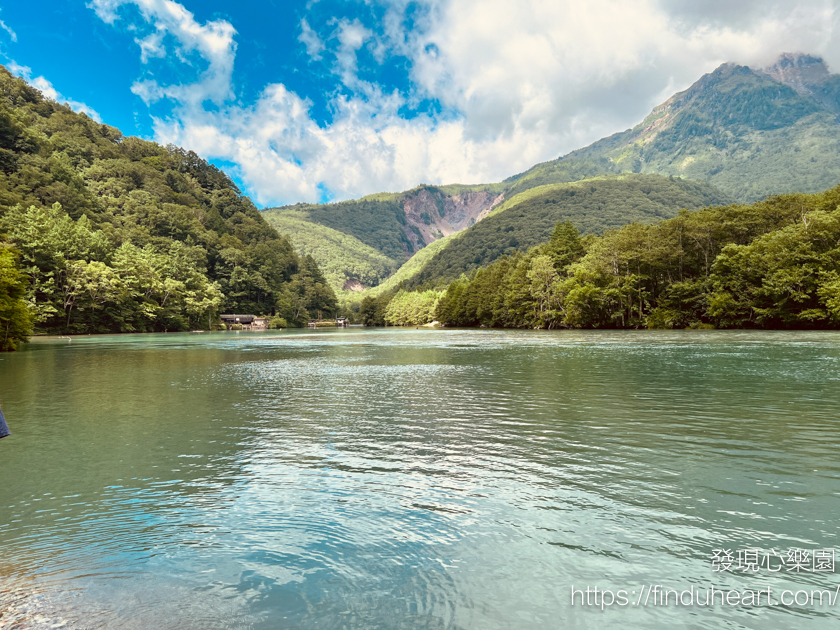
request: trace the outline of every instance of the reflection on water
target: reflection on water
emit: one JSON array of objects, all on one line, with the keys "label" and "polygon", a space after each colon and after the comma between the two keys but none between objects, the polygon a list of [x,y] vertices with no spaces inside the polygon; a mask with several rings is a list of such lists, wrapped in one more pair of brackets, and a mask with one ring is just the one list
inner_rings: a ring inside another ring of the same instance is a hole
[{"label": "reflection on water", "polygon": [[14,434],[0,443],[0,627],[219,628],[603,628],[836,627],[840,606],[694,608],[629,606],[602,611],[569,604],[571,586],[637,590],[652,583],[671,588],[837,588],[838,574],[713,574],[709,558],[713,549],[838,548],[840,335],[832,333],[351,330],[253,334],[143,335],[35,341],[18,354],[0,355],[0,400]]}]

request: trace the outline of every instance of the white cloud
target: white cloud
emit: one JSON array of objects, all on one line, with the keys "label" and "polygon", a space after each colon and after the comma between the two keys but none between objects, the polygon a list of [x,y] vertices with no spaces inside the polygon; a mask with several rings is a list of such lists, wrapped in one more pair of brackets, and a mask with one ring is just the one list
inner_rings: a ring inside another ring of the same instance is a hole
[{"label": "white cloud", "polygon": [[84,113],[97,122],[101,123],[103,118],[93,109],[85,104],[62,96],[46,78],[42,76],[32,77],[31,68],[17,64],[15,61],[10,61],[7,65],[8,70],[12,73],[23,78],[31,85],[40,91],[46,97],[55,101],[66,104],[77,112]]},{"label": "white cloud", "polygon": [[309,24],[306,19],[302,19],[300,23],[301,29],[301,33],[297,40],[306,45],[307,54],[314,60],[319,60],[322,58],[320,53],[325,49],[325,45]]},{"label": "white cloud", "polygon": [[[496,181],[638,122],[651,108],[726,60],[761,66],[783,51],[805,51],[824,55],[829,64],[840,70],[837,3],[824,0],[741,2],[713,0],[708,3],[656,0],[522,0],[431,0],[413,13],[414,29],[405,29],[405,2],[389,2],[380,24],[365,24],[357,19],[335,17],[319,33],[304,18],[299,39],[312,59],[333,58],[337,85],[330,106],[334,114],[330,125],[318,125],[310,113],[311,104],[280,83],[268,85],[256,101],[246,105],[233,101],[232,76],[236,53],[235,28],[221,19],[200,25],[192,14],[171,0],[93,0],[89,6],[109,24],[136,13],[119,11],[123,5],[133,5],[152,34],[138,39],[144,64],[168,46],[186,63],[201,62],[202,73],[192,83],[161,85],[152,74],[134,84],[132,90],[150,104],[165,98],[174,106],[170,115],[153,121],[157,139],[190,147],[205,156],[233,162],[241,178],[262,204],[318,199],[324,186],[340,199],[381,190],[402,190],[423,182],[435,183]],[[366,80],[359,54],[364,48],[379,62],[395,54],[406,58],[412,85],[402,92],[390,91]],[[405,120],[400,109],[414,106],[423,99],[435,99],[443,105],[443,114],[418,114]],[[202,104],[210,99],[216,106],[210,111]]]},{"label": "white cloud", "polygon": [[190,63],[192,56],[196,56],[208,65],[197,82],[185,85],[160,86],[154,78],[135,83],[131,90],[145,99],[147,104],[166,97],[177,103],[199,108],[206,99],[219,106],[233,96],[231,81],[236,48],[234,38],[236,31],[230,23],[223,20],[216,20],[200,25],[186,8],[171,0],[92,0],[87,6],[94,9],[98,17],[107,23],[113,24],[120,19],[119,8],[128,5],[137,7],[143,20],[154,25],[155,32],[137,42],[141,47],[141,59],[145,64],[151,56],[165,56],[164,35],[170,35],[175,42],[175,54],[185,63]]},{"label": "white cloud", "polygon": [[[0,29],[5,32],[8,36],[10,41],[13,43],[17,42],[17,35],[15,31],[2,20],[0,20]],[[0,52],[4,51],[2,45],[0,45]]]},{"label": "white cloud", "polygon": [[164,28],[160,28],[143,38],[135,38],[135,42],[140,46],[141,52],[141,63],[147,64],[150,58],[162,58],[166,56],[166,49],[163,43],[165,32]]},{"label": "white cloud", "polygon": [[[415,81],[427,91],[464,114],[467,137],[479,141],[508,136],[530,137],[539,145],[541,136],[561,153],[638,121],[653,105],[692,82],[721,63],[731,61],[751,64],[768,60],[787,50],[824,48],[835,32],[834,7],[828,2],[799,3],[808,10],[775,10],[771,3],[760,3],[765,12],[754,14],[742,30],[725,24],[712,24],[691,4],[694,21],[686,27],[686,17],[648,0],[590,0],[586,3],[533,0],[526,7],[503,0],[461,0],[444,5],[432,28],[416,42]],[[434,56],[421,52],[433,43]]]},{"label": "white cloud", "polygon": [[363,26],[358,19],[351,20],[343,19],[338,22],[335,38],[339,41],[339,47],[335,53],[337,69],[341,75],[343,84],[351,88],[357,86],[357,53],[362,47],[373,35],[372,31]]},{"label": "white cloud", "polygon": [[12,42],[17,42],[17,36],[14,30],[5,23],[4,21],[0,20],[0,28],[6,32],[9,36]]}]

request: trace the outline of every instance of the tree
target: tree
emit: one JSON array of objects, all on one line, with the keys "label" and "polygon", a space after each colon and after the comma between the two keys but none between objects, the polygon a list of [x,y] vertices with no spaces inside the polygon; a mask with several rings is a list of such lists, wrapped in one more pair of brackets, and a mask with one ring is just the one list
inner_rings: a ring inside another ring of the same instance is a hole
[{"label": "tree", "polygon": [[360,311],[360,315],[362,322],[365,326],[385,326],[386,322],[385,318],[388,306],[390,302],[394,297],[395,293],[386,293],[376,298],[370,297],[365,297],[362,301]]},{"label": "tree", "polygon": [[102,309],[106,303],[115,301],[119,294],[121,286],[121,279],[115,271],[104,263],[95,261],[87,262],[83,261],[69,261],[66,266],[66,280],[64,286],[64,303],[67,320],[66,328],[71,331],[70,322],[73,309],[90,312],[89,323],[93,323],[94,315],[93,311]]},{"label": "tree", "polygon": [[293,275],[287,290],[281,295],[276,304],[277,314],[291,322],[301,325],[309,318],[320,312],[324,314],[334,314],[337,308],[337,300],[334,292],[325,279],[312,256],[308,255],[300,259],[298,272]]},{"label": "tree", "polygon": [[546,255],[535,256],[526,275],[530,282],[530,294],[533,299],[534,309],[533,323],[535,327],[556,328],[563,320],[560,279],[551,257]]},{"label": "tree", "polygon": [[549,242],[549,254],[557,271],[564,271],[568,266],[581,259],[586,252],[581,242],[577,228],[568,219],[564,222],[558,222],[556,226]]},{"label": "tree", "polygon": [[409,292],[400,290],[389,302],[385,310],[384,320],[387,324],[396,326],[423,325],[433,321],[436,309],[439,301],[443,295],[443,291],[428,290],[424,292]]},{"label": "tree", "polygon": [[33,317],[27,306],[25,299],[27,291],[26,277],[17,267],[17,254],[9,247],[0,243],[0,351],[14,351],[19,343],[28,341],[32,333]]},{"label": "tree", "polygon": [[[325,281],[313,261],[300,261],[290,242],[270,227],[254,205],[224,173],[192,152],[127,136],[49,99],[0,67],[0,229],[19,253],[20,267],[26,278],[26,299],[39,332],[107,332],[176,330],[208,325],[221,307],[240,313],[268,314],[290,293],[307,308],[334,310],[334,294],[319,287]],[[292,286],[292,276],[303,270],[308,279]]]}]

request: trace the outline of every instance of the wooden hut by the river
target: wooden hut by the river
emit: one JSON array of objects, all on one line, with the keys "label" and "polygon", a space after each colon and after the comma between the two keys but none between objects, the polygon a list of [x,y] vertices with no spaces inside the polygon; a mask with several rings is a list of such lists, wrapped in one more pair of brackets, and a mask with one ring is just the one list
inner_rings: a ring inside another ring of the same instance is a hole
[{"label": "wooden hut by the river", "polygon": [[257,319],[256,315],[242,314],[244,315],[234,314],[224,314],[219,316],[221,320],[229,329],[234,326],[241,325],[242,330],[251,330],[255,319]]}]

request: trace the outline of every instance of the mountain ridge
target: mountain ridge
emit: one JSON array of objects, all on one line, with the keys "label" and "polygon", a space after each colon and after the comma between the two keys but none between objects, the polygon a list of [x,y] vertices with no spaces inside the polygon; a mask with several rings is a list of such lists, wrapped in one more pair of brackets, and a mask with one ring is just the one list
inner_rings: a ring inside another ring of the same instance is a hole
[{"label": "mountain ridge", "polygon": [[[512,176],[498,183],[472,186],[423,186],[401,193],[368,196],[362,200],[319,206],[321,213],[339,213],[343,207],[385,197],[402,228],[393,232],[394,238],[404,244],[403,254],[409,256],[431,241],[455,232],[440,230],[435,209],[451,203],[452,190],[485,193],[485,202],[471,204],[471,218],[477,223],[503,207],[509,208],[511,199],[532,188],[625,173],[656,175],[706,182],[720,190],[721,197],[740,202],[752,202],[774,194],[823,191],[840,181],[840,123],[840,75],[832,74],[822,58],[802,53],[783,53],[772,65],[758,69],[734,63],[725,63],[657,106],[637,125]],[[285,214],[295,207],[267,209],[269,223],[272,213]],[[460,238],[447,244],[447,248],[461,246]],[[399,264],[400,256],[391,251],[392,260]],[[355,226],[354,236],[366,241]]]},{"label": "mountain ridge", "polygon": [[[840,166],[832,157],[840,153],[840,128],[836,115],[840,108],[840,75],[830,75],[822,59],[808,55],[785,53],[767,72],[732,63],[723,64],[652,110],[646,118],[634,127],[614,134],[548,162],[542,163],[512,178],[514,182],[526,181],[553,171],[567,170],[575,162],[598,162],[607,171],[652,173],[687,177],[712,183],[741,202],[755,201],[768,195],[790,192],[817,192],[840,182]],[[819,92],[820,98],[815,98],[810,92]]]}]

